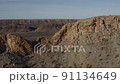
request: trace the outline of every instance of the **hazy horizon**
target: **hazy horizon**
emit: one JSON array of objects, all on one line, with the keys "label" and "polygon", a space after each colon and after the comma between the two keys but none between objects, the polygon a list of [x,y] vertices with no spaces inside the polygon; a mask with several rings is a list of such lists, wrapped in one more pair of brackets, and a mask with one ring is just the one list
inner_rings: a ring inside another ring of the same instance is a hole
[{"label": "hazy horizon", "polygon": [[0,18],[1,20],[6,19],[6,20],[9,19],[82,19],[96,16],[111,15],[119,15],[120,13],[120,4],[119,6],[120,1],[118,0],[85,0],[0,0]]}]

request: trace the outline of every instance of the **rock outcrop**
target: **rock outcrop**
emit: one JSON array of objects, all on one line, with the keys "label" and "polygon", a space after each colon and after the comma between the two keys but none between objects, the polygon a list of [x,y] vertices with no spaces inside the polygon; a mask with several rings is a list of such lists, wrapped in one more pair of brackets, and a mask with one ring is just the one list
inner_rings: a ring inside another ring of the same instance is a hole
[{"label": "rock outcrop", "polygon": [[36,41],[37,42],[38,42],[45,45],[50,45],[51,43],[50,44],[50,39],[43,37],[38,37]]},{"label": "rock outcrop", "polygon": [[64,26],[63,27],[59,32],[55,34],[52,38],[53,43],[57,44],[58,43],[62,41],[63,43],[63,41],[67,41],[72,44],[74,43],[75,44],[87,44],[100,42],[104,40],[108,40],[107,39],[120,37],[120,16],[102,16],[98,17],[95,17],[82,20],[79,21],[74,24],[68,24]]},{"label": "rock outcrop", "polygon": [[[62,29],[53,36],[50,40],[51,44],[59,46],[70,46],[68,45],[77,46],[83,46],[86,52],[74,52],[74,51],[73,47],[69,47],[70,52],[62,52],[60,51],[56,52],[51,52],[49,51],[41,55],[44,55],[38,59],[37,63],[33,63],[36,64],[34,67],[62,67],[66,68],[71,67],[76,68],[74,67],[85,68],[116,68],[120,67],[120,16],[101,16],[99,17],[94,17],[86,19],[81,20],[73,24],[66,24],[66,25],[62,27]],[[33,57],[33,59],[31,61],[35,59]]]},{"label": "rock outcrop", "polygon": [[51,39],[51,43],[53,44],[57,44],[61,42],[61,41],[65,39],[66,36],[69,29],[70,28],[72,27],[72,24],[67,24],[63,26],[61,30],[54,35]]},{"label": "rock outcrop", "polygon": [[24,56],[28,55],[32,53],[33,53],[33,48],[30,44],[30,42],[20,37],[15,36],[13,35],[7,34],[6,39],[7,37],[7,45],[10,51],[17,52]]},{"label": "rock outcrop", "polygon": [[1,48],[0,49],[1,53],[5,51],[18,53],[24,56],[28,55],[33,53],[33,47],[30,43],[30,42],[20,37],[13,35],[8,34],[6,35],[0,35],[0,46]]},{"label": "rock outcrop", "polygon": [[[81,20],[76,22],[77,23],[71,23],[64,25],[60,31],[55,34],[52,38],[38,37],[37,41],[33,42],[34,43],[40,42],[43,44],[47,45],[46,48],[47,49],[46,52],[42,53],[42,56],[35,54],[30,54],[33,53],[32,47],[35,46],[32,44],[31,46],[31,43],[23,38],[8,34],[9,35],[0,35],[0,47],[3,47],[3,51],[2,49],[0,49],[3,53],[5,49],[11,52],[17,52],[24,56],[29,55],[28,57],[31,59],[27,60],[27,65],[30,65],[30,67],[42,67],[40,68],[46,67],[46,68],[50,67],[55,67],[61,68],[59,67],[66,68],[70,67],[75,68],[116,68],[120,67],[120,16],[100,16],[98,17],[94,17],[86,19]],[[65,47],[65,49],[67,50],[63,51],[64,48],[63,47],[61,51],[56,50],[53,52],[51,52],[51,45],[56,45],[61,48],[61,46],[68,46],[70,45],[75,46],[83,46],[85,50],[85,52],[75,52],[72,46],[69,47],[69,49]],[[4,67],[7,67],[9,65],[4,65]],[[2,56],[2,60],[3,58],[5,56]],[[23,65],[18,65],[21,66],[25,66]],[[70,52],[67,51],[71,50],[70,51]],[[21,59],[20,63],[22,61]]]}]

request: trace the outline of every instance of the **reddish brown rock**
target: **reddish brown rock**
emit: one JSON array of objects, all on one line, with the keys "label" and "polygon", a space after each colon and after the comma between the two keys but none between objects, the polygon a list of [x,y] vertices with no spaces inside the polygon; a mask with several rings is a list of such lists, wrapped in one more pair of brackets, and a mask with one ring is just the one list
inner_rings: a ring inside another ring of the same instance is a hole
[{"label": "reddish brown rock", "polygon": [[38,37],[36,41],[41,43],[42,44],[48,44],[48,39],[44,37]]},{"label": "reddish brown rock", "polygon": [[15,52],[17,52],[24,56],[28,55],[33,53],[33,48],[28,41],[20,37],[18,37],[13,35],[7,34],[6,39],[7,37],[7,47],[8,47],[10,51]]},{"label": "reddish brown rock", "polygon": [[59,31],[64,24],[68,23],[72,23],[78,21],[76,20],[72,20],[74,19],[68,20],[70,19],[66,20],[0,20],[0,32],[5,33],[11,32],[9,33],[14,32],[28,32],[32,31],[39,32],[49,32],[47,31],[51,32],[55,32]]},{"label": "reddish brown rock", "polygon": [[20,54],[24,56],[28,55],[33,53],[33,47],[30,43],[30,42],[20,37],[13,35],[8,34],[6,35],[0,35],[0,45],[1,49],[0,47],[0,53],[5,52],[3,51],[11,52],[15,52]]},{"label": "reddish brown rock", "polygon": [[120,64],[120,25],[120,16],[102,16],[98,17],[95,17],[82,20],[79,21],[73,24],[68,24],[62,27],[62,29],[54,35],[51,39],[51,43],[56,44],[58,45],[56,46],[63,46],[72,45],[83,46],[86,52],[74,52],[74,48],[70,48],[71,51],[69,52],[54,52],[50,53],[49,51],[43,55],[40,59],[38,59],[36,66],[33,67],[43,67],[41,66],[48,67],[62,67],[67,68],[65,67],[82,68],[117,68]]},{"label": "reddish brown rock", "polygon": [[71,29],[72,24],[67,24],[69,25],[64,25],[61,30],[54,35],[51,40],[52,44],[57,44],[63,40],[64,38],[65,40],[65,36],[66,36],[69,29],[70,27]]},{"label": "reddish brown rock", "polygon": [[104,39],[116,38],[119,37],[120,33],[119,35],[120,31],[119,33],[120,27],[120,16],[101,16],[99,17],[95,17],[82,20],[79,21],[74,24],[68,24],[62,27],[62,29],[51,38],[52,42],[56,44],[61,42],[62,41],[63,43],[72,44],[82,44],[95,43],[100,42]]}]

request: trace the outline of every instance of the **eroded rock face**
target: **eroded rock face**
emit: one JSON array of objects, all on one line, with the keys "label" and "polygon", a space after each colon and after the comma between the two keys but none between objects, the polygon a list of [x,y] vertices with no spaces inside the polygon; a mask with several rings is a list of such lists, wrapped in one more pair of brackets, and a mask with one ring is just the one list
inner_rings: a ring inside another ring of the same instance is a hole
[{"label": "eroded rock face", "polygon": [[10,51],[17,52],[23,55],[23,56],[28,55],[32,53],[33,53],[33,48],[28,41],[20,37],[15,36],[13,35],[7,34],[6,39],[7,37],[7,45],[10,50]]},{"label": "eroded rock face", "polygon": [[36,41],[37,42],[38,42],[45,45],[50,45],[50,39],[43,37],[38,37]]},{"label": "eroded rock face", "polygon": [[75,46],[78,45],[83,45],[85,49],[86,52],[73,52],[75,51],[71,48],[72,51],[70,52],[48,52],[42,55],[34,67],[68,67],[91,68],[107,68],[116,68],[120,67],[120,16],[101,16],[99,17],[95,17],[82,20],[79,21],[73,24],[68,24],[62,27],[62,29],[51,38],[51,44],[60,45],[66,45],[64,46],[71,45]]},{"label": "eroded rock face", "polygon": [[[120,16],[101,16],[99,17],[95,17],[82,20],[79,21],[73,24],[67,24],[63,26],[61,30],[54,35],[51,39],[48,39],[43,37],[39,37],[35,43],[40,42],[43,44],[48,44],[48,48],[46,52],[41,55],[43,56],[35,55],[37,54],[31,54],[32,53],[33,50],[30,48],[32,47],[28,41],[19,37],[11,35],[7,35],[2,37],[0,37],[1,40],[0,41],[2,45],[3,46],[7,47],[7,49],[13,52],[18,52],[24,55],[30,54],[30,55],[29,55],[31,59],[27,62],[28,64],[29,65],[33,65],[30,67],[42,67],[40,68],[47,67],[45,68],[52,67],[60,67],[64,68],[68,67],[79,68],[103,68],[116,68],[120,67]],[[73,52],[75,51],[71,48],[70,47],[71,52],[51,52],[49,48],[49,45],[64,45],[83,45],[85,49],[86,52]]]},{"label": "eroded rock face", "polygon": [[20,54],[24,56],[28,55],[32,53],[33,53],[33,48],[29,41],[26,40],[20,37],[13,35],[8,34],[6,35],[0,35],[0,46],[1,48],[0,49],[1,53],[5,51],[15,52]]},{"label": "eroded rock face", "polygon": [[64,25],[60,31],[53,36],[51,40],[52,44],[57,44],[63,40],[63,38],[64,40],[66,36],[69,29],[70,28],[73,26],[71,24],[67,24],[65,25]]},{"label": "eroded rock face", "polygon": [[62,41],[63,42],[68,41],[67,44],[69,41],[69,44],[87,44],[101,42],[101,41],[106,39],[106,40],[111,38],[115,38],[119,37],[120,29],[120,16],[103,16],[99,17],[95,17],[82,20],[79,21],[74,24],[70,24],[66,25],[57,33],[53,36],[52,41],[56,43],[58,43]]}]

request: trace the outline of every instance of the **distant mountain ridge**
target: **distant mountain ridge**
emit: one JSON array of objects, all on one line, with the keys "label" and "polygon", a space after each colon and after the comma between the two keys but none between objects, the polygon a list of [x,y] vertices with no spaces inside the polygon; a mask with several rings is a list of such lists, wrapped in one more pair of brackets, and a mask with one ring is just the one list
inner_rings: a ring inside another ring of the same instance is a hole
[{"label": "distant mountain ridge", "polygon": [[[65,19],[67,20],[0,20],[0,32],[5,33],[3,32],[7,33],[8,31],[8,33],[13,32],[31,32],[31,31],[35,32],[33,31],[38,32],[43,32],[41,31],[45,32],[49,30],[49,31],[54,32],[59,31],[59,30],[64,24],[69,23],[73,23],[77,21],[78,20],[67,19],[69,20]],[[49,29],[52,28],[51,30]]]}]

